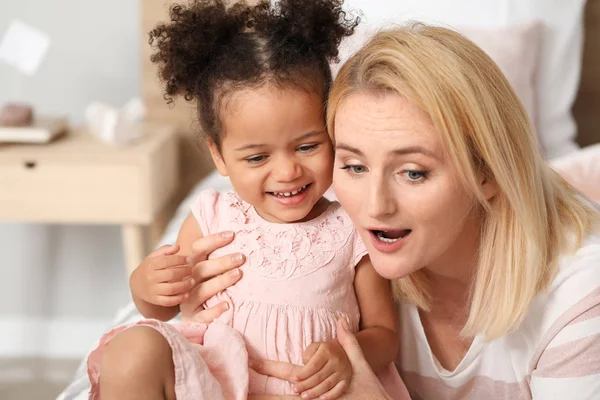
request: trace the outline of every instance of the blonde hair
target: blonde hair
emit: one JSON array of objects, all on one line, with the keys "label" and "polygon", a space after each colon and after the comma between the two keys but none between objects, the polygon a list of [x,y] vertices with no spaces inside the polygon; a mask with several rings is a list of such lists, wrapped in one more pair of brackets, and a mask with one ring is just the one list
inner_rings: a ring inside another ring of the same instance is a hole
[{"label": "blonde hair", "polygon": [[[482,335],[489,340],[505,335],[522,321],[535,297],[550,285],[557,272],[559,255],[579,247],[584,236],[598,224],[598,214],[578,196],[574,189],[549,168],[538,150],[532,127],[523,106],[498,67],[480,48],[459,34],[449,29],[414,23],[410,25],[379,32],[342,67],[334,83],[329,97],[327,123],[330,134],[335,137],[334,124],[336,112],[345,99],[355,93],[395,93],[410,99],[428,114],[441,138],[447,155],[456,169],[460,181],[481,207],[484,213],[479,258],[471,294],[469,315],[462,334],[466,336]],[[424,270],[420,270],[393,282],[395,294],[425,310],[429,309],[431,299]],[[480,182],[482,176],[496,183],[499,192],[488,201],[482,192]]]}]

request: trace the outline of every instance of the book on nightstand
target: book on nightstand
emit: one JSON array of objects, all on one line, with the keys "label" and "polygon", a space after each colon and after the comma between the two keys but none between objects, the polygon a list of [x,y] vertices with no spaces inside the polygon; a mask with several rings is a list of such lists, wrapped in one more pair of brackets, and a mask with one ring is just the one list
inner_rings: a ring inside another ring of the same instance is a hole
[{"label": "book on nightstand", "polygon": [[67,118],[61,117],[38,117],[33,120],[32,124],[25,126],[4,126],[0,125],[0,143],[47,143],[56,138],[67,131],[68,125]]}]

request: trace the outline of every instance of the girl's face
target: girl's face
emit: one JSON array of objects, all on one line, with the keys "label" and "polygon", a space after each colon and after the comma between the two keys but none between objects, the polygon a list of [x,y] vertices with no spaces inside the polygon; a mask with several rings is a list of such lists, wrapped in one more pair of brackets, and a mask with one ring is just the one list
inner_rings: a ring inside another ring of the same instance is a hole
[{"label": "girl's face", "polygon": [[320,205],[325,205],[322,196],[332,183],[333,153],[331,142],[325,129],[323,100],[319,95],[291,89],[279,89],[266,85],[262,88],[238,91],[231,95],[223,105],[221,116],[224,131],[220,153],[212,143],[208,145],[219,172],[230,177],[233,186],[241,198],[253,206],[261,216],[268,221],[280,223],[296,222],[312,218],[322,211]]},{"label": "girl's face", "polygon": [[353,221],[367,247],[374,266],[383,277],[390,279],[400,278],[424,267],[443,275],[452,274],[453,267],[463,271],[474,263],[479,243],[479,218],[474,201],[463,188],[458,179],[453,166],[444,155],[442,143],[428,115],[410,101],[396,94],[374,95],[366,93],[358,93],[350,96],[340,105],[335,118],[335,133],[336,151],[334,175],[334,188],[338,199]]}]

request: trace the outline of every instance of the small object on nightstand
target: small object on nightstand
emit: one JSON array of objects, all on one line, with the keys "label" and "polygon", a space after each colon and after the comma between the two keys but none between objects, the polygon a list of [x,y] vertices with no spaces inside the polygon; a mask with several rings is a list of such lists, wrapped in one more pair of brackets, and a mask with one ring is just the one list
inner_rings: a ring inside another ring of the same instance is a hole
[{"label": "small object on nightstand", "polygon": [[29,125],[21,126],[0,126],[0,143],[40,143],[42,144],[47,143],[66,132],[68,126],[67,119],[63,117],[35,117]]},{"label": "small object on nightstand", "polygon": [[31,124],[33,120],[33,110],[32,106],[26,104],[10,103],[3,107],[0,111],[0,126],[7,126],[14,127],[27,126]]},{"label": "small object on nightstand", "polygon": [[91,103],[86,109],[85,114],[85,118],[89,131],[103,142],[115,145],[128,145],[140,139],[143,131],[140,124],[145,116],[145,107],[140,98],[133,98],[119,109],[107,103],[95,102]]}]

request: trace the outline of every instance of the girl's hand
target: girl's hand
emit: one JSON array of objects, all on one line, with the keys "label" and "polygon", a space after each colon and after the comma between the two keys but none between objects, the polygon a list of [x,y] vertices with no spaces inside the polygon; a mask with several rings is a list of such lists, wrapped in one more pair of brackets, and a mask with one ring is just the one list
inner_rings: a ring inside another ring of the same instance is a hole
[{"label": "girl's hand", "polygon": [[317,398],[326,399],[336,399],[343,394],[347,388],[352,376],[352,366],[344,350],[336,339],[326,342],[314,343],[307,347],[303,355],[304,366],[298,373],[296,379],[298,383],[294,386],[294,390],[301,395],[303,399],[313,399]]},{"label": "girl's hand", "polygon": [[[391,400],[387,394],[365,359],[359,344],[355,337],[349,330],[347,326],[343,326],[347,323],[343,319],[338,321],[337,328],[337,340],[346,353],[353,370],[353,375],[347,390],[339,399],[342,400]],[[304,367],[281,362],[264,360],[265,361],[255,362],[251,363],[251,368],[260,374],[275,377],[292,382]],[[289,396],[279,396],[257,395],[255,396],[249,396],[247,400],[289,400],[296,399],[301,400],[301,397]]]},{"label": "girl's hand", "polygon": [[159,248],[154,251],[140,263],[140,264],[133,272],[130,279],[130,288],[133,296],[149,304],[165,307],[173,307],[183,302],[187,297],[189,292],[194,286],[194,280],[192,277],[193,268],[187,265],[189,261],[188,257],[176,254],[179,250],[179,245],[167,245]]},{"label": "girl's hand", "polygon": [[195,287],[190,291],[188,299],[179,307],[184,318],[189,318],[199,322],[209,323],[228,310],[228,304],[223,302],[211,308],[204,310],[202,306],[208,299],[236,283],[241,277],[241,271],[237,268],[244,263],[245,257],[239,253],[224,256],[219,258],[208,260],[210,253],[230,243],[234,237],[233,232],[222,232],[198,239],[192,245],[192,250],[193,280],[197,282]]}]

